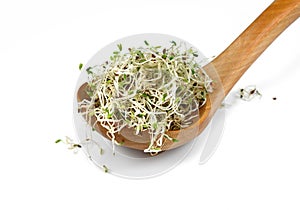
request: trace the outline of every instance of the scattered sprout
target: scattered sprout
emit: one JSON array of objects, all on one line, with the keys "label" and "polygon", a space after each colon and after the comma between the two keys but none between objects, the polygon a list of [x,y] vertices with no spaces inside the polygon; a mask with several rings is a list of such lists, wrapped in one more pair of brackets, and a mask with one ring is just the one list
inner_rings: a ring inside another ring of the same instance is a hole
[{"label": "scattered sprout", "polygon": [[243,99],[241,100],[249,101],[258,96],[260,97],[263,95],[257,90],[256,86],[250,85],[252,86],[248,86],[239,90],[239,98]]},{"label": "scattered sprout", "polygon": [[57,143],[58,143],[62,141],[61,139],[58,139],[54,142]]},{"label": "scattered sprout", "polygon": [[109,170],[107,166],[105,165],[103,165],[103,169],[106,174]]},{"label": "scattered sprout", "polygon": [[71,137],[66,136],[64,140],[62,139],[58,139],[54,142],[57,143],[61,142],[67,145],[69,147],[67,148],[74,151],[74,153],[76,153],[78,152],[77,148],[78,149],[82,147],[80,144],[74,143],[73,139],[69,138]]},{"label": "scattered sprout", "polygon": [[101,147],[99,150],[99,154],[102,155],[103,155],[104,151]]},{"label": "scattered sprout", "polygon": [[73,144],[73,147],[76,148],[76,147],[79,148],[83,147],[79,144]]},{"label": "scattered sprout", "polygon": [[83,64],[81,62],[79,65],[79,70],[81,70],[83,66]]}]

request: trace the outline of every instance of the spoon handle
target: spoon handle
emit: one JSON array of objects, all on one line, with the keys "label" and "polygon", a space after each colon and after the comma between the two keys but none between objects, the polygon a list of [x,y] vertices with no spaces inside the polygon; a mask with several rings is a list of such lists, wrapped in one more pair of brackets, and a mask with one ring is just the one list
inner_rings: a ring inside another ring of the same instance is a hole
[{"label": "spoon handle", "polygon": [[225,96],[231,90],[234,85],[252,64],[274,40],[291,24],[300,16],[300,0],[275,0],[244,32],[233,41],[231,45],[227,48],[217,57],[211,62],[219,75],[223,86],[224,94]]}]

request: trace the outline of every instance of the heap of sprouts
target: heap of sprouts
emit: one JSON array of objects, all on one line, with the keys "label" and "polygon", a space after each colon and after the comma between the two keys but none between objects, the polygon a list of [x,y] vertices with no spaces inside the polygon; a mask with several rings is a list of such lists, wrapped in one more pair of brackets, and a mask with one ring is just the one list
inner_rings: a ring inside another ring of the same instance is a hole
[{"label": "heap of sprouts", "polygon": [[145,46],[137,48],[130,48],[124,52],[120,43],[115,50],[109,60],[100,65],[93,66],[86,69],[88,76],[88,84],[87,93],[90,98],[84,100],[79,103],[79,109],[84,110],[83,116],[88,117],[88,122],[93,116],[97,119],[95,123],[100,123],[107,131],[107,136],[112,140],[113,144],[122,144],[115,139],[115,134],[119,132],[124,128],[133,128],[135,135],[139,135],[142,132],[148,132],[150,137],[148,148],[143,152],[156,153],[161,151],[165,141],[179,141],[176,139],[172,138],[166,134],[166,131],[182,129],[190,126],[199,115],[198,109],[205,104],[207,93],[212,91],[211,85],[212,81],[204,71],[197,60],[198,54],[193,48],[188,48],[183,44],[178,44],[171,40],[169,48],[163,48],[160,46],[152,46],[145,40]]}]

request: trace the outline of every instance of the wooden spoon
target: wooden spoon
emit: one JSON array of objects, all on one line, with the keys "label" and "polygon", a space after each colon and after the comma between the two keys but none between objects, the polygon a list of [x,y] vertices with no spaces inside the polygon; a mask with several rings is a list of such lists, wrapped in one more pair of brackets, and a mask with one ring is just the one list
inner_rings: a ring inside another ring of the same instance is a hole
[{"label": "wooden spoon", "polygon": [[[206,105],[199,110],[201,116],[192,125],[184,129],[166,132],[168,135],[179,140],[178,142],[174,142],[166,140],[161,150],[169,150],[180,146],[190,141],[199,135],[203,131],[210,121],[216,111],[225,97],[240,78],[252,64],[275,39],[292,23],[300,16],[300,0],[275,0],[242,34],[235,39],[235,41],[210,63],[205,66],[204,69],[212,79],[219,82],[215,84],[214,92],[209,95]],[[134,134],[133,128],[125,128],[119,133],[115,134],[117,141],[122,143],[122,145],[128,147],[140,150],[146,149],[149,144],[149,137],[147,131],[138,136]],[[77,100],[89,99],[89,96],[86,94],[87,84],[85,83],[78,89]],[[107,137],[107,130],[98,123],[95,127],[98,132]],[[91,124],[94,124],[96,118],[92,118]]]}]

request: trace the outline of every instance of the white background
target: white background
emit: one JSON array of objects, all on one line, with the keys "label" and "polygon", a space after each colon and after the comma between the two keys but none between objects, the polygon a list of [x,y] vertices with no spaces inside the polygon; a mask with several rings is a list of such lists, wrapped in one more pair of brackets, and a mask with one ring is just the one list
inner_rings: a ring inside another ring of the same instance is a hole
[{"label": "white background", "polygon": [[[38,1],[32,0],[22,1],[13,0],[0,2],[0,66],[1,70],[0,83],[1,94],[0,195],[0,209],[170,209],[300,209],[300,149],[299,120],[300,40],[300,24],[299,20],[289,27],[255,63],[233,89],[228,99],[225,128],[220,145],[215,154],[205,165],[198,165],[198,159],[188,159],[171,171],[155,178],[140,180],[128,180],[104,173],[87,160],[83,153],[74,154],[63,145],[55,145],[54,141],[65,136],[75,137],[72,115],[72,102],[76,81],[79,75],[78,64],[87,62],[97,51],[114,40],[133,34],[150,32],[171,34],[186,40],[198,47],[208,57],[217,55],[224,49],[273,1],[269,0],[213,0],[207,1],[179,0],[167,1],[151,0],[71,1]],[[240,88],[252,84],[256,85],[264,97],[248,102],[233,100],[235,92]],[[276,101],[271,99],[277,97]]]}]

